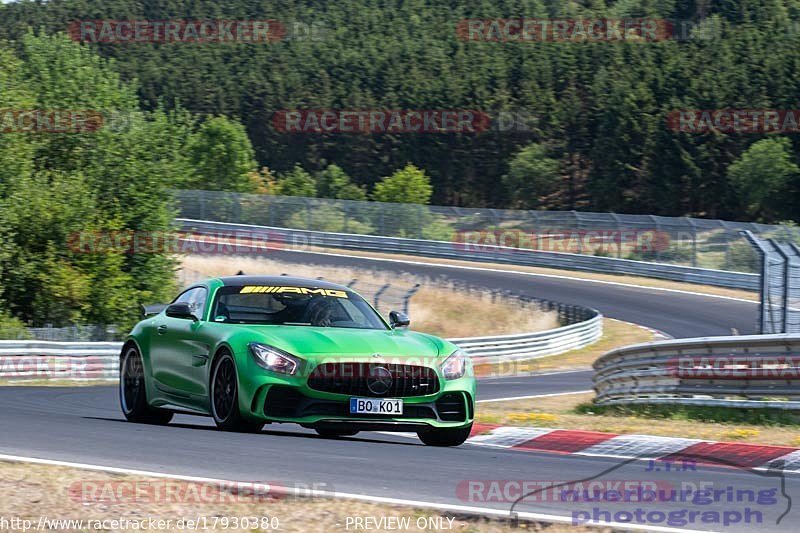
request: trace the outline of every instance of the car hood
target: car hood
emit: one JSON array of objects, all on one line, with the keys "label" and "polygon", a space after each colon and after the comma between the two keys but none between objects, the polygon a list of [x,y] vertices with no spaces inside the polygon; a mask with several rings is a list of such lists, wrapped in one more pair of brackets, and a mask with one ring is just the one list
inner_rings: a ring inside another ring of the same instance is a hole
[{"label": "car hood", "polygon": [[237,337],[248,342],[260,342],[271,345],[298,356],[331,355],[345,356],[354,358],[371,357],[377,354],[386,357],[438,357],[446,346],[446,342],[430,335],[404,330],[374,330],[299,326],[270,326],[254,325],[240,327]]}]

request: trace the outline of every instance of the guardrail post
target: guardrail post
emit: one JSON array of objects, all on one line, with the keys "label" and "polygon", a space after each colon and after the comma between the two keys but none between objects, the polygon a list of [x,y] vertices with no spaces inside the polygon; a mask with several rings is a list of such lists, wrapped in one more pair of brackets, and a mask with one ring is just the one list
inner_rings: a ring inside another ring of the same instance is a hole
[{"label": "guardrail post", "polygon": [[235,201],[232,208],[232,217],[233,221],[238,223],[242,221],[241,201],[241,197],[236,197]]},{"label": "guardrail post", "polygon": [[729,229],[727,225],[722,221],[720,221],[720,225],[723,229],[724,240],[724,268],[728,270],[732,270],[731,259],[732,259],[731,252],[731,241],[729,233]]},{"label": "guardrail post", "polygon": [[579,215],[578,215],[577,211],[573,210],[572,209],[571,213],[575,219],[575,234],[577,237],[577,253],[582,255],[583,251],[581,233],[582,228]]},{"label": "guardrail post", "polygon": [[268,197],[264,203],[266,204],[265,206],[267,214],[268,220],[268,225],[272,227],[276,226],[275,221],[275,213],[274,202]]},{"label": "guardrail post", "polygon": [[617,258],[620,259],[622,258],[622,226],[619,217],[616,213],[610,213],[615,223],[615,229],[616,233],[615,239],[617,242]]},{"label": "guardrail post", "polygon": [[692,240],[692,266],[697,268],[697,229],[693,219],[690,217],[686,217],[687,220],[691,228],[692,234],[691,232]]},{"label": "guardrail post", "polygon": [[[795,261],[795,271],[797,275],[791,276],[790,281],[791,285],[786,287],[787,293],[790,294],[788,307],[790,320],[787,323],[787,331],[791,333],[800,333],[800,306],[800,247],[792,241],[787,245],[792,250]],[[793,317],[797,317],[797,319],[790,319]]]},{"label": "guardrail post", "polygon": [[789,289],[791,282],[791,275],[790,256],[783,250],[781,245],[770,238],[769,241],[775,250],[783,259],[784,268],[783,277],[783,283],[784,283],[782,299],[782,320],[781,333],[788,333],[789,307]]},{"label": "guardrail post", "polygon": [[[654,224],[656,231],[656,232],[660,232],[660,223],[658,222],[658,218],[654,215],[650,215],[650,217]],[[656,247],[656,262],[660,263],[662,258],[661,253],[660,247]]]},{"label": "guardrail post", "polygon": [[768,265],[767,254],[760,242],[753,234],[750,230],[745,230],[739,233],[744,236],[751,244],[759,256],[761,263],[760,269],[759,296],[759,312],[758,327],[759,333],[764,334],[766,326],[766,308],[765,297],[768,292],[767,284],[768,282]]}]

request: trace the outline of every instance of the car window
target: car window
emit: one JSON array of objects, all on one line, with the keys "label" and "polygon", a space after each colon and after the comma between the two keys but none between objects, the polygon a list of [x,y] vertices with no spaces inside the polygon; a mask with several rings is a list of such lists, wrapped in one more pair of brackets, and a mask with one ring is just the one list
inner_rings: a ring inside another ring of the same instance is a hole
[{"label": "car window", "polygon": [[366,329],[387,329],[386,324],[372,307],[358,295],[350,291],[304,287],[249,286],[245,287],[224,287],[218,290],[210,319],[216,322],[251,324],[287,325]]},{"label": "car window", "polygon": [[193,315],[200,320],[202,317],[207,295],[206,289],[202,287],[195,287],[184,292],[175,299],[173,303],[184,303],[188,304]]}]

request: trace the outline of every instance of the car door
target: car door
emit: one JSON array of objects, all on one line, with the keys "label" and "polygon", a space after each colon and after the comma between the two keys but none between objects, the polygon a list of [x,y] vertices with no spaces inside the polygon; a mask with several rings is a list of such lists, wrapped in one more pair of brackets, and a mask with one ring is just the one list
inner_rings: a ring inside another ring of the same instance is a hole
[{"label": "car door", "polygon": [[204,401],[207,387],[205,383],[210,346],[207,329],[209,324],[204,320],[208,291],[206,287],[201,286],[187,289],[171,303],[187,303],[196,319],[167,317],[166,311],[158,315],[155,326],[155,333],[151,348],[151,362],[156,383],[160,390],[177,399],[182,399],[191,404]]}]

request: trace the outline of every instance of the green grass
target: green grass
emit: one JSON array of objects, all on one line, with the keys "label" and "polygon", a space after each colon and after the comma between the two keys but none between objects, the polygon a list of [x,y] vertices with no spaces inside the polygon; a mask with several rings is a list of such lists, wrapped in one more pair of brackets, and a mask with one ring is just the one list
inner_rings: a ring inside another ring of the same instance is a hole
[{"label": "green grass", "polygon": [[768,408],[746,409],[726,407],[715,407],[672,405],[617,405],[601,406],[589,402],[580,404],[574,408],[573,412],[577,414],[591,414],[607,416],[621,416],[664,420],[687,421],[697,421],[711,423],[731,423],[764,426],[800,426],[800,413],[796,412]]}]

